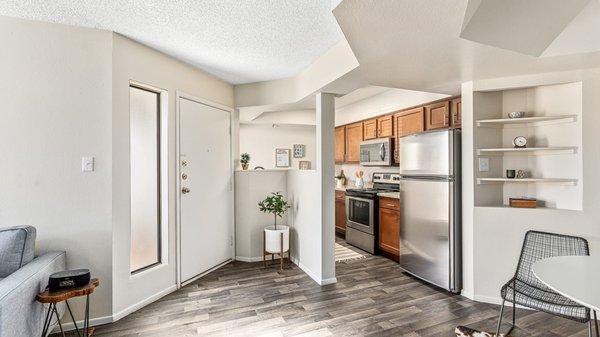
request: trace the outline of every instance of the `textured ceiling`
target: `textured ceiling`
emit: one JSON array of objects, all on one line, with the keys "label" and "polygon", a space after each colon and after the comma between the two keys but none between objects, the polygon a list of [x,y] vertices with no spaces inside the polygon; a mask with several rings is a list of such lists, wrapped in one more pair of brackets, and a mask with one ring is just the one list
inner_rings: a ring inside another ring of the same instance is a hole
[{"label": "textured ceiling", "polygon": [[[600,52],[579,47],[600,46],[600,34],[589,30],[596,28],[600,18],[591,4],[590,17],[581,18],[583,25],[567,35],[579,42],[572,44],[561,43],[558,56],[536,57],[459,38],[465,17],[475,14],[468,11],[468,0],[429,0],[425,1],[403,0],[344,0],[333,12],[360,65],[360,70],[369,84],[414,90],[452,94],[460,93],[461,82],[474,80],[598,67],[600,63]],[[518,6],[520,1],[501,2]],[[587,32],[585,39],[575,33]],[[498,2],[495,0],[486,0],[486,2]],[[573,22],[580,20],[578,15]]]},{"label": "textured ceiling", "polygon": [[341,0],[177,0],[171,1],[155,0],[1,0],[0,5],[0,15],[16,17],[110,30],[117,32],[191,64],[231,83],[237,84],[283,78],[296,75],[331,47],[342,39],[342,34],[331,11]]}]

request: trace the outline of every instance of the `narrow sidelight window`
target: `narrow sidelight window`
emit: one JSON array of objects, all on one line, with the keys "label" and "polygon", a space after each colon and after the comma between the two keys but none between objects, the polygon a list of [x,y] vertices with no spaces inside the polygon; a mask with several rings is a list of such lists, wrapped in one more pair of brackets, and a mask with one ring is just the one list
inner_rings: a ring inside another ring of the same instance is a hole
[{"label": "narrow sidelight window", "polygon": [[130,272],[134,273],[161,263],[161,199],[160,144],[161,93],[130,85],[130,139],[131,225]]}]

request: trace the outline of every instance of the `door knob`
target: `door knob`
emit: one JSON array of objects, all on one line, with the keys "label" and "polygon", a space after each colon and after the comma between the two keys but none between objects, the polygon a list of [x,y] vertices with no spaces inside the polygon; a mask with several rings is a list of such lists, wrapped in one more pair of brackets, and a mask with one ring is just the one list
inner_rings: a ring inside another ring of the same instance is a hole
[{"label": "door knob", "polygon": [[186,194],[190,192],[190,189],[186,187],[183,187],[181,191],[183,193],[181,194]]}]

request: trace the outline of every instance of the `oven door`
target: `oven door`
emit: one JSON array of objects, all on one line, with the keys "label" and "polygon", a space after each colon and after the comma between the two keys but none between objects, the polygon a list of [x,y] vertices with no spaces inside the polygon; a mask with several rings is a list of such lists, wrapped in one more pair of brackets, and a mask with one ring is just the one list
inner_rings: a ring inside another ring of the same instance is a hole
[{"label": "oven door", "polygon": [[372,140],[364,141],[360,143],[360,164],[364,166],[389,166],[392,164],[391,159],[391,143],[390,138],[381,138]]},{"label": "oven door", "polygon": [[362,232],[374,235],[374,200],[352,196],[346,196],[346,214],[347,226],[353,228]]}]

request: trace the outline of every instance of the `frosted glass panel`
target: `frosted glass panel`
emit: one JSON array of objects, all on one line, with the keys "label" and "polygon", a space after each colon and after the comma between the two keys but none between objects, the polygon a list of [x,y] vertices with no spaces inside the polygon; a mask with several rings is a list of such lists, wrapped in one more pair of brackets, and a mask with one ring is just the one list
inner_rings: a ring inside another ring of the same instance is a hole
[{"label": "frosted glass panel", "polygon": [[160,208],[159,139],[160,94],[135,87],[130,87],[130,150],[131,206],[131,237],[130,270],[132,272],[151,266],[160,262]]}]

